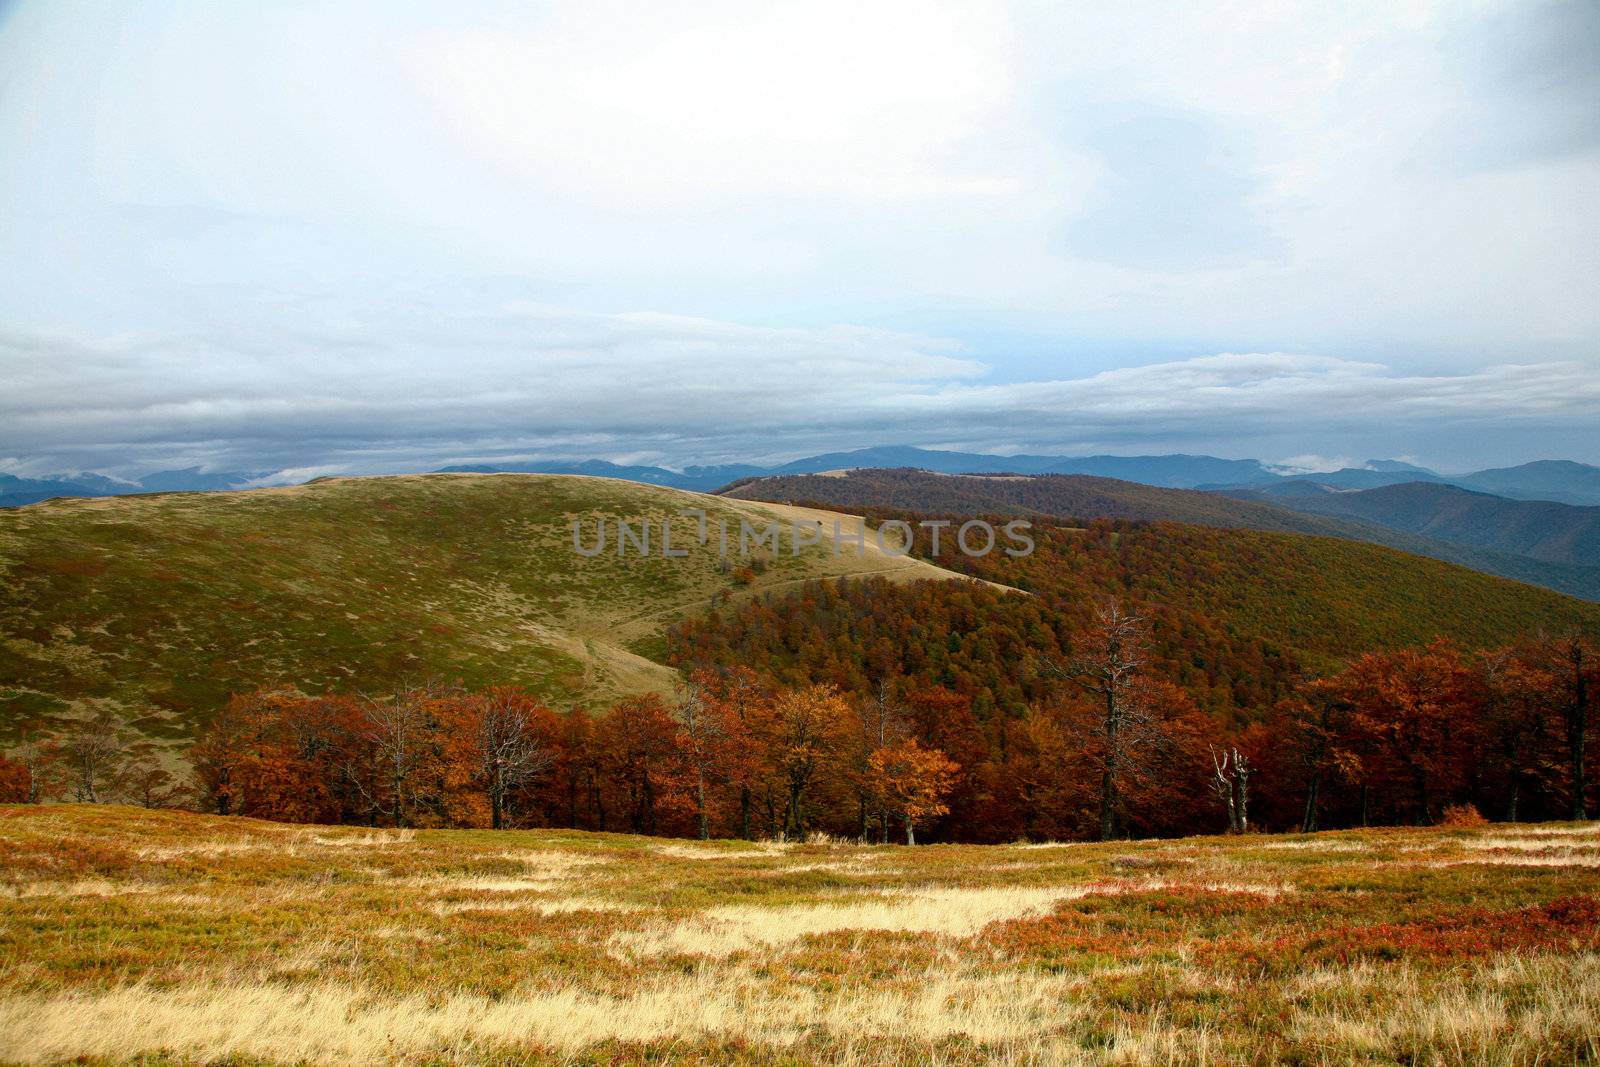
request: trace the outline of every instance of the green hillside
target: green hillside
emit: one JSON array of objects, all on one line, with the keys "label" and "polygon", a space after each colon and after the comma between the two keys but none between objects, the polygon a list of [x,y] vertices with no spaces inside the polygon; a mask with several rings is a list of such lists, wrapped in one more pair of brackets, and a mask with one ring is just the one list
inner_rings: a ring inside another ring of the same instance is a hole
[{"label": "green hillside", "polygon": [[[453,474],[322,481],[286,489],[53,501],[0,513],[0,745],[27,723],[53,724],[109,706],[149,736],[180,742],[231,693],[278,680],[311,689],[379,692],[401,681],[429,678],[524,685],[558,705],[599,702],[623,693],[670,690],[674,673],[659,663],[666,626],[725,592],[734,599],[808,578],[842,574],[935,578],[946,573],[916,560],[813,548],[764,560],[760,575],[741,574],[697,543],[695,521],[675,518],[682,508],[700,507],[737,525],[741,516],[758,525],[808,512],[611,480],[564,476]],[[674,519],[673,546],[691,549],[682,559],[617,557],[614,535],[603,556],[584,558],[573,553],[570,520],[580,518],[589,545],[599,518]]]}]

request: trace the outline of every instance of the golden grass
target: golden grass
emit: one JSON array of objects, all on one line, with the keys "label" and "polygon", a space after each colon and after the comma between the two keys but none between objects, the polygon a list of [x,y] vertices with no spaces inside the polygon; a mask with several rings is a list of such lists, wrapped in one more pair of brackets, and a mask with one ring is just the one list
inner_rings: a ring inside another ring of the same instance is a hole
[{"label": "golden grass", "polygon": [[1380,831],[1058,847],[699,843],[565,832],[382,831],[298,827],[125,809],[0,807],[0,1062],[482,1063],[657,1061],[885,1064],[1270,1062],[1565,1063],[1600,1057],[1600,936],[1571,902],[1600,895],[1600,873],[1565,861],[1586,856],[1596,837],[1589,826]]}]

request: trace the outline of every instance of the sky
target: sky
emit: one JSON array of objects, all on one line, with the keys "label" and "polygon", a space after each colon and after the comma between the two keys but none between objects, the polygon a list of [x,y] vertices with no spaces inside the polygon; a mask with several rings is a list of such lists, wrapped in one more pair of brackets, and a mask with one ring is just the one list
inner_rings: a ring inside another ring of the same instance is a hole
[{"label": "sky", "polygon": [[1057,454],[1200,452],[1318,469],[1396,456],[1452,473],[1549,457],[1600,463],[1600,5],[1590,0],[1286,3],[495,3],[0,0],[0,470],[25,475],[91,470],[126,476],[173,467],[317,474],[422,470],[453,463],[587,457],[668,465],[775,460],[878,444]]}]

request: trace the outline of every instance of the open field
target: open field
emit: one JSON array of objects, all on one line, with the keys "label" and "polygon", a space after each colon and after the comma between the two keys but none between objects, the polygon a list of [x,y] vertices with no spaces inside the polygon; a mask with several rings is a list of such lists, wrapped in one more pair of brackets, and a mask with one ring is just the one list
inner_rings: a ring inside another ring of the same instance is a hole
[{"label": "open field", "polygon": [[1402,829],[1104,844],[917,847],[681,841],[560,831],[404,831],[296,826],[122,807],[0,807],[0,1060],[20,1062],[385,1062],[513,1063],[702,1060],[757,1062],[1185,1062],[1568,1063],[1600,1058],[1600,824],[1496,825],[1479,830]]}]

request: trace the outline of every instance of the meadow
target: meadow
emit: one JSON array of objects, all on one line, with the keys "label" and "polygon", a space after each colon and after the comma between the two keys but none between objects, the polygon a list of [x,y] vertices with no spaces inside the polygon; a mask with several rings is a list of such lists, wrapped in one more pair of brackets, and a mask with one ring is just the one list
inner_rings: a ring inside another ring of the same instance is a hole
[{"label": "meadow", "polygon": [[0,807],[0,1062],[477,1063],[737,1062],[758,1063],[1568,1063],[1600,1060],[1600,824],[1507,825],[1061,844],[885,846],[821,839],[799,842],[687,841],[562,830],[406,830],[309,826],[109,806],[52,805]]}]

